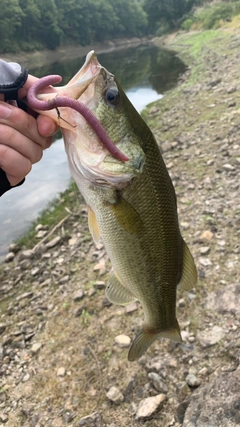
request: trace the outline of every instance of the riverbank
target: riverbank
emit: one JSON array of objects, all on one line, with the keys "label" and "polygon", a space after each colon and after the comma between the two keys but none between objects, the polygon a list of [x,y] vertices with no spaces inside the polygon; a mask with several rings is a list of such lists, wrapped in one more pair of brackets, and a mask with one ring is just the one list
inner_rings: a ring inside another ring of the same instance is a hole
[{"label": "riverbank", "polygon": [[[2,357],[0,403],[1,407],[0,422],[7,427],[30,426],[78,427],[83,426],[139,426],[190,427],[194,424],[203,427],[233,427],[239,424],[239,339],[240,314],[238,301],[239,293],[239,253],[240,208],[239,199],[240,165],[240,72],[239,61],[240,32],[228,29],[176,36],[168,42],[167,46],[178,51],[189,67],[176,88],[145,110],[144,115],[160,145],[177,193],[179,218],[184,237],[192,251],[199,271],[199,280],[196,291],[178,294],[177,312],[184,343],[180,345],[163,340],[154,344],[138,363],[127,363],[127,338],[118,337],[123,334],[132,339],[142,322],[143,314],[137,303],[125,308],[109,305],[103,294],[110,266],[102,246],[94,246],[88,231],[86,207],[75,186],[58,202],[58,216],[50,209],[51,219],[44,219],[11,262],[0,267],[1,319]],[[140,413],[139,405],[145,406],[145,413]]]},{"label": "riverbank", "polygon": [[78,45],[65,45],[58,48],[54,50],[46,50],[31,52],[21,52],[14,54],[11,53],[7,54],[2,54],[1,58],[8,62],[17,62],[24,66],[28,68],[36,68],[51,64],[55,62],[59,62],[59,58],[64,62],[76,58],[85,56],[89,51],[93,50],[99,54],[128,48],[129,47],[136,47],[140,45],[150,44],[152,43],[150,39],[146,37],[140,38],[135,37],[131,39],[115,39],[111,41],[106,41],[103,43],[95,43],[91,45],[84,46]]}]

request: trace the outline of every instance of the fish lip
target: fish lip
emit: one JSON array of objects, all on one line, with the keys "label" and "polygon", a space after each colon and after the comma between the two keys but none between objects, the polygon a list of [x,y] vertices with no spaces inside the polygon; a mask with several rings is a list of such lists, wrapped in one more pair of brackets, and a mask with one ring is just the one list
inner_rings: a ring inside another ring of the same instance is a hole
[{"label": "fish lip", "polygon": [[102,67],[98,61],[96,54],[94,50],[91,50],[87,55],[85,61],[83,65],[78,72],[69,82],[66,87],[67,88],[74,88],[72,87],[78,88],[76,98],[77,100],[82,95],[87,88],[98,76],[101,73]]}]

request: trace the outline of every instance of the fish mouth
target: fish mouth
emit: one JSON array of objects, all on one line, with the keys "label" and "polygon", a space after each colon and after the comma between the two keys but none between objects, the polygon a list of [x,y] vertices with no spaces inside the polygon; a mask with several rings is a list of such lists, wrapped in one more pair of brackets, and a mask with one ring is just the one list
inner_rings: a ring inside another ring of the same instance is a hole
[{"label": "fish mouth", "polygon": [[86,57],[85,62],[81,68],[73,78],[69,82],[65,87],[59,89],[59,95],[66,95],[70,97],[75,99],[79,99],[82,94],[84,93],[87,88],[99,75],[101,71],[102,67],[98,61],[96,54],[94,50],[93,50],[88,53]]}]

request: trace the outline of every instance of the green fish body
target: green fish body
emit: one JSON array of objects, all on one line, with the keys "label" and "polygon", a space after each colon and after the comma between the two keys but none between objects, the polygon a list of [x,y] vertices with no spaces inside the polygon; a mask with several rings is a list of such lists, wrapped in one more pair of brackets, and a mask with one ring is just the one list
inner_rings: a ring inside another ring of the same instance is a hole
[{"label": "green fish body", "polygon": [[95,242],[103,241],[113,267],[106,290],[107,297],[114,304],[126,305],[136,300],[140,302],[144,312],[144,324],[132,343],[128,356],[129,361],[137,360],[157,338],[165,337],[181,342],[180,330],[176,316],[176,299],[177,287],[188,291],[197,284],[197,271],[191,254],[181,235],[179,227],[175,191],[158,146],[151,131],[125,95],[115,77],[99,64],[94,52],[90,52],[82,69],[65,87],[61,88],[61,93],[79,100],[90,108],[116,146],[130,159],[126,163],[112,157],[102,145],[92,129],[80,115],[74,111],[61,110],[61,116],[76,127],[69,126],[63,122],[61,124],[71,172],[89,208],[89,227]]}]

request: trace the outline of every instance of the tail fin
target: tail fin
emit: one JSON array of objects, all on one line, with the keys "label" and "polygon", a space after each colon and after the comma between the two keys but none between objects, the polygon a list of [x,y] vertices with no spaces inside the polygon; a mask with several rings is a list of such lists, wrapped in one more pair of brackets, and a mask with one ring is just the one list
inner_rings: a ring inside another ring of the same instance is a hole
[{"label": "tail fin", "polygon": [[130,348],[128,355],[128,361],[135,361],[139,359],[156,339],[163,338],[167,338],[173,341],[178,342],[182,342],[178,321],[177,323],[177,319],[173,328],[165,331],[157,332],[153,332],[145,327],[141,330],[139,332],[136,336]]}]

